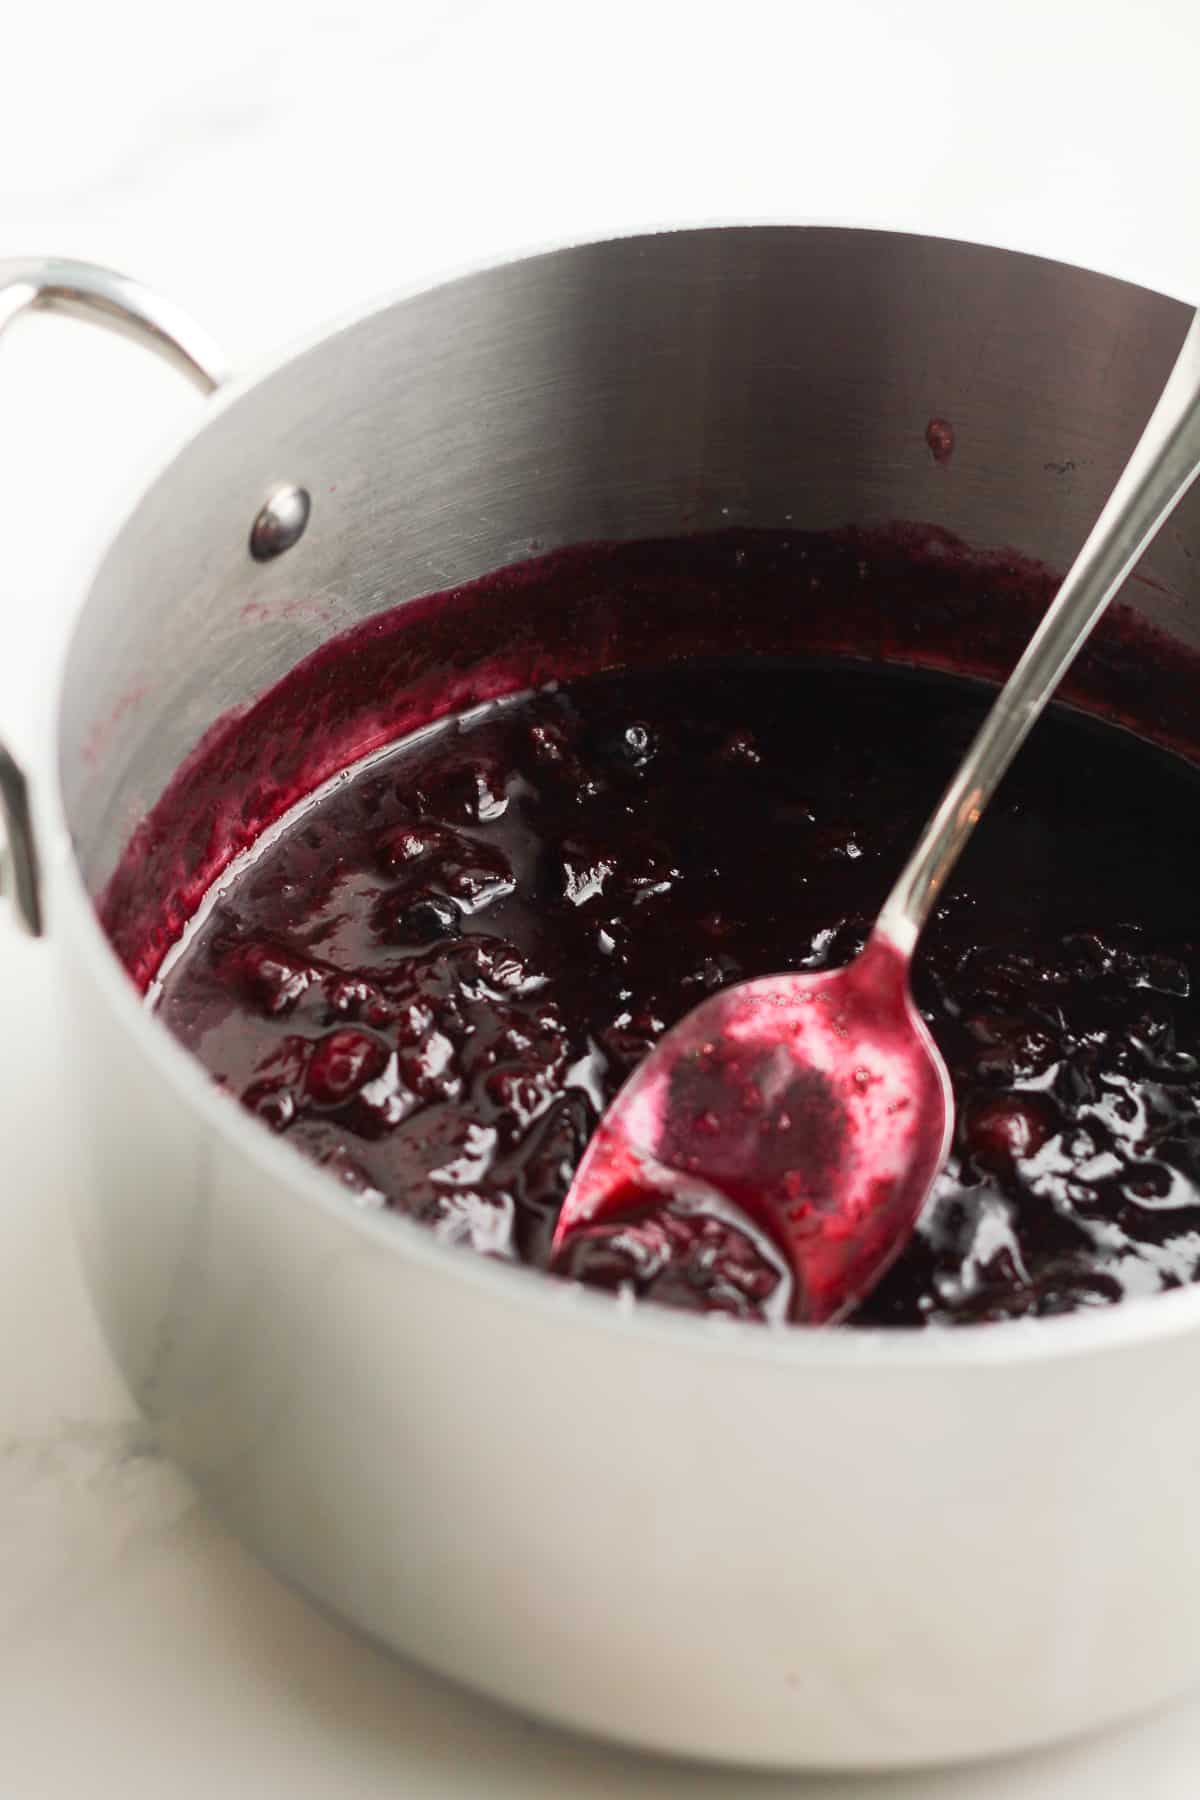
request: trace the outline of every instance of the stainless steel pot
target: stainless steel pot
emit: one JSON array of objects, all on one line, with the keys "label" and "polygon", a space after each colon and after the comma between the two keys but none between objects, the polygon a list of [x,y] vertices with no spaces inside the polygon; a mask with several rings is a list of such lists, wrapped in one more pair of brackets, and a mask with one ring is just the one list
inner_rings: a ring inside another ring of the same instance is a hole
[{"label": "stainless steel pot", "polygon": [[[893,1765],[1011,1750],[1144,1709],[1200,1678],[1200,1288],[1085,1316],[936,1333],[783,1333],[640,1310],[445,1246],[405,1220],[361,1214],[329,1179],[227,1102],[143,1005],[100,930],[94,904],[131,829],[203,732],[338,630],[394,603],[555,544],[724,526],[920,520],[1064,566],[1135,439],[1183,336],[1189,309],[1142,288],[1010,252],[870,231],[758,227],[690,231],[570,248],[492,268],[370,310],[254,378],[221,385],[200,427],[131,513],[96,574],[65,659],[58,705],[57,786],[35,798],[40,858],[64,978],[71,1077],[85,1101],[93,1178],[81,1236],[98,1312],[132,1391],[168,1448],[237,1533],[284,1576],[386,1643],[528,1712],[649,1747],[758,1764]],[[6,269],[0,320],[39,298],[98,308],[174,352],[203,387],[219,383],[210,347],[138,289],[78,266]],[[1200,494],[1156,545],[1131,604],[1189,645],[1200,645]],[[39,883],[19,770],[0,758],[18,908],[36,924]],[[931,413],[955,422],[954,461],[939,467],[922,440]]]}]

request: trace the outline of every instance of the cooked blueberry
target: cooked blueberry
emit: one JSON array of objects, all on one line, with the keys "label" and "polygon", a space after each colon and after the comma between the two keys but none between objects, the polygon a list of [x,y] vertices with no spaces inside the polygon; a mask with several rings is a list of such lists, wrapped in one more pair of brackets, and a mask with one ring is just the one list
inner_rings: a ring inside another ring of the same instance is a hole
[{"label": "cooked blueberry", "polygon": [[419,899],[396,907],[387,895],[376,913],[378,933],[387,941],[399,945],[416,946],[434,944],[444,939],[457,937],[462,933],[460,909],[449,898],[430,893]]},{"label": "cooked blueberry", "polygon": [[316,1043],[309,1059],[305,1076],[305,1087],[308,1097],[319,1106],[339,1106],[359,1092],[363,1086],[381,1071],[387,1059],[387,1049],[378,1039],[360,1030],[345,1028],[330,1032]]}]

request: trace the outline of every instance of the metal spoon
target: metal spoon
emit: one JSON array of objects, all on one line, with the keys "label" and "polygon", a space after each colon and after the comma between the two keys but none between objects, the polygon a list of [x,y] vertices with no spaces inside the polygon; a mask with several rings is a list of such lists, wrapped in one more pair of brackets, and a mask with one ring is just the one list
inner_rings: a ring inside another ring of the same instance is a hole
[{"label": "metal spoon", "polygon": [[793,1319],[826,1324],[845,1314],[879,1278],[907,1240],[953,1139],[954,1103],[948,1071],[910,997],[909,967],[920,932],[1003,775],[1116,591],[1200,471],[1200,319],[1198,313],[1141,439],[1079,554],[913,850],[861,954],[844,968],[815,974],[782,974],[736,984],[706,999],[660,1040],[605,1112],[575,1175],[555,1232],[555,1257],[577,1235],[669,1201],[676,1210],[729,1213],[730,1202],[772,1238],[791,1266]]}]

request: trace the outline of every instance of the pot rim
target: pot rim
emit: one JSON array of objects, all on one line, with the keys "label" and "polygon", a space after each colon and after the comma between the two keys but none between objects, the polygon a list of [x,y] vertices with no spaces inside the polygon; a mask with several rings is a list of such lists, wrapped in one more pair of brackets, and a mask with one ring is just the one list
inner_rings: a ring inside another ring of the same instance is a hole
[{"label": "pot rim", "polygon": [[[263,1173],[381,1252],[413,1260],[430,1275],[465,1286],[491,1301],[579,1328],[614,1333],[637,1344],[815,1369],[919,1369],[935,1374],[966,1367],[1054,1361],[1173,1338],[1200,1328],[1200,1283],[1062,1315],[952,1327],[863,1327],[818,1331],[792,1326],[763,1326],[716,1315],[687,1314],[599,1291],[521,1263],[499,1261],[439,1240],[432,1231],[402,1213],[359,1209],[330,1176],[252,1118],[213,1083],[202,1064],[145,1005],[104,932],[74,853],[62,790],[59,742],[66,670],[97,573],[118,550],[126,528],[152,490],[172,477],[180,459],[211,422],[261,383],[327,341],[419,295],[526,260],[626,239],[695,231],[753,229],[824,230],[915,237],[1082,268],[1019,245],[949,237],[890,222],[815,216],[799,220],[738,217],[663,223],[520,248],[422,277],[344,311],[224,384],[206,404],[198,423],[134,490],[124,514],[94,561],[83,601],[63,641],[49,698],[52,770],[39,804],[44,869],[53,871],[49,887],[51,933],[63,928],[82,953],[116,1024],[131,1035],[187,1107]],[[1086,267],[1089,272],[1180,300],[1171,289]]]}]

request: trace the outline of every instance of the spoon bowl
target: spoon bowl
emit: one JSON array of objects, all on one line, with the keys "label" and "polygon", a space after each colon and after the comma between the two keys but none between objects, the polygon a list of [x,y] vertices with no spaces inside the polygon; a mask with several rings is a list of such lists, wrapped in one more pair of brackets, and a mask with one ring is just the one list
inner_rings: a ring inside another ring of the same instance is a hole
[{"label": "spoon bowl", "polygon": [[667,1207],[678,1216],[744,1217],[787,1256],[782,1310],[795,1322],[831,1324],[880,1277],[909,1234],[954,1136],[954,1101],[947,1069],[909,991],[907,958],[878,929],[859,956],[844,968],[816,973],[785,974],[739,983],[711,995],[673,1028],[627,1082],[594,1133],[571,1188],[572,1218],[561,1242],[635,1223]]}]

